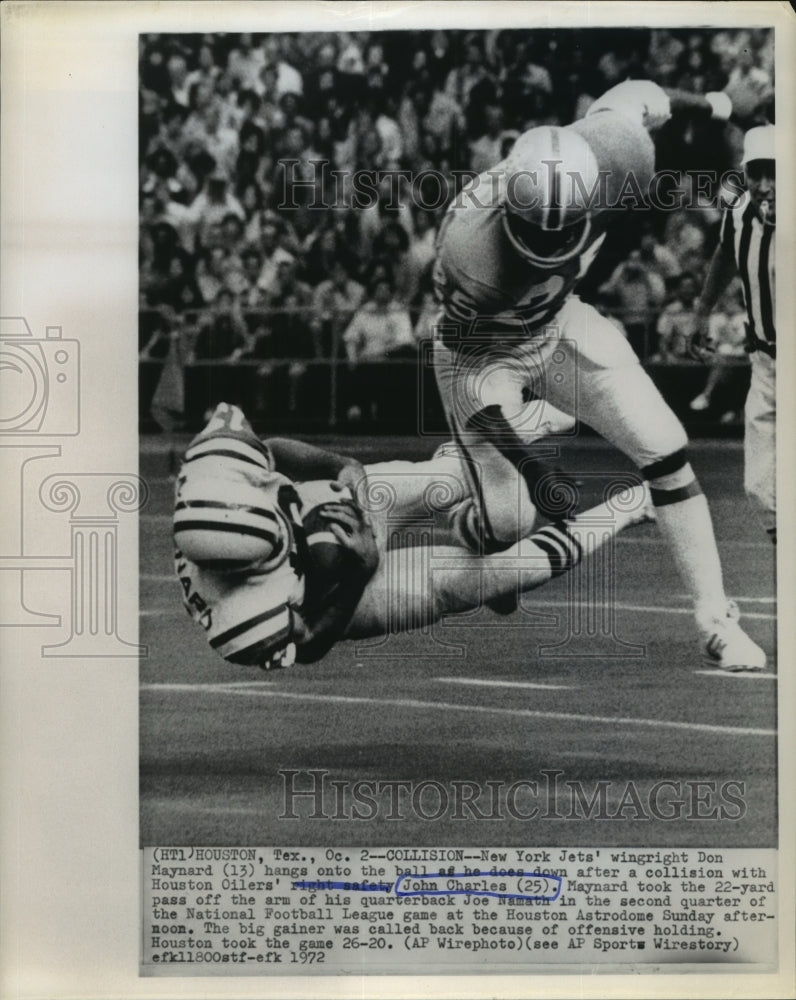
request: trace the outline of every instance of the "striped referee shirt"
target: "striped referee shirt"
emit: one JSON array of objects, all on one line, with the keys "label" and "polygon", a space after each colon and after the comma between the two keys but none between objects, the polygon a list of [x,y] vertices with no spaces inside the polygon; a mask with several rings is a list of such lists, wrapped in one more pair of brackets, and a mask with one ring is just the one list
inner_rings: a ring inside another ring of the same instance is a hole
[{"label": "striped referee shirt", "polygon": [[732,206],[725,211],[720,238],[725,252],[733,254],[741,277],[747,314],[747,331],[749,343],[752,349],[769,349],[766,353],[773,353],[776,341],[774,306],[775,282],[775,226],[762,224],[748,191]]}]

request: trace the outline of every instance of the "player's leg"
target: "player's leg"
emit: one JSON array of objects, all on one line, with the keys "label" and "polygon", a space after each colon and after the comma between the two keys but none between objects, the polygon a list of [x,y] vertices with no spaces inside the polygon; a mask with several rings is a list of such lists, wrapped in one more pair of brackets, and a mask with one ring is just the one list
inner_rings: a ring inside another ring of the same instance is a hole
[{"label": "player's leg", "polygon": [[760,515],[766,531],[772,541],[776,543],[775,454],[775,424],[776,420],[775,399],[775,360],[759,351],[752,355],[752,375],[750,388],[745,405],[744,478],[745,491]]},{"label": "player's leg", "polygon": [[[445,546],[395,549],[388,552],[368,585],[346,633],[346,638],[355,639],[427,628],[445,615],[476,609],[495,601],[516,596],[519,570],[519,588],[523,593],[532,590],[567,571],[629,526],[650,519],[644,488],[638,487],[624,494],[621,503],[606,502],[578,516],[541,529],[495,556],[478,556],[459,547]],[[606,526],[599,533],[594,530],[595,522]]]},{"label": "player's leg", "polygon": [[[539,397],[529,400],[527,390],[532,380],[533,359],[524,358],[511,345],[501,350],[490,344],[454,352],[439,342],[435,345],[434,363],[436,379],[446,416],[471,494],[475,499],[468,519],[462,519],[459,541],[475,552],[500,550],[527,534],[533,525],[537,508],[548,517],[554,512],[545,510],[538,493],[539,482],[550,478],[553,470],[526,446],[561,425],[572,426],[572,418],[555,409]],[[523,415],[525,438],[521,441],[512,428],[512,422],[519,414]]]},{"label": "player's leg", "polygon": [[[419,533],[433,540],[433,544],[459,546],[479,554],[478,524],[479,520],[478,506],[472,491],[471,481],[464,475],[461,451],[451,442],[439,449],[431,459],[422,462],[394,461],[372,464],[365,468],[366,475],[356,490],[358,503],[370,518],[381,548],[399,547],[413,544]],[[519,497],[516,471],[512,468],[512,481],[508,485]],[[512,530],[517,532],[517,520],[514,516]],[[528,520],[532,522],[535,514],[531,511]]]},{"label": "player's leg", "polygon": [[[697,624],[710,655],[728,669],[762,669],[766,656],[727,615],[730,606],[724,591],[721,566],[708,504],[686,455],[687,437],[685,431],[616,327],[593,309],[574,298],[562,309],[562,350],[573,354],[573,363],[564,370],[578,374],[577,399],[578,417],[631,458],[647,480],[660,526],[682,578],[693,599]],[[565,405],[572,397],[565,384],[548,379],[547,389],[554,404]]]}]

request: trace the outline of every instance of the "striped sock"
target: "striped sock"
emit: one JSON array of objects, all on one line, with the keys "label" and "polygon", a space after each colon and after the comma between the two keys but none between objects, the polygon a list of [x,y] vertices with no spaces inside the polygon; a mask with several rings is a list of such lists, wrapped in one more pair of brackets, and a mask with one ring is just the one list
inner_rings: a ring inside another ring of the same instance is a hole
[{"label": "striped sock", "polygon": [[566,522],[559,522],[546,526],[530,536],[530,541],[545,552],[550,562],[552,576],[556,577],[568,571],[581,560],[583,553],[582,547],[580,543],[570,530]]}]

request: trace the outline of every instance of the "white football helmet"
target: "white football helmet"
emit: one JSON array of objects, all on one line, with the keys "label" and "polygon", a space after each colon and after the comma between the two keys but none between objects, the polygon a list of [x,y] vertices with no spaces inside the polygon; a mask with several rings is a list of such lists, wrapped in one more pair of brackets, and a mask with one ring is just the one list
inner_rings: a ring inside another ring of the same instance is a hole
[{"label": "white football helmet", "polygon": [[588,244],[592,231],[592,222],[600,195],[598,162],[586,140],[577,133],[565,128],[542,126],[528,131],[519,138],[504,162],[501,178],[500,205],[505,231],[514,249],[524,258],[539,268],[551,269],[579,256]]}]

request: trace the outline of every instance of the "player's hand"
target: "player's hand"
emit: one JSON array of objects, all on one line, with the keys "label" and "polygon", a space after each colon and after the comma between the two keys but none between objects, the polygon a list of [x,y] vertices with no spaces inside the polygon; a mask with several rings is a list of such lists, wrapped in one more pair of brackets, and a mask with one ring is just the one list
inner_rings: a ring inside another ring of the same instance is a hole
[{"label": "player's hand", "polygon": [[716,350],[715,343],[709,334],[707,316],[699,320],[697,330],[687,339],[686,348],[686,355],[690,358],[705,364],[709,363]]},{"label": "player's hand", "polygon": [[330,503],[325,505],[320,516],[327,522],[329,529],[341,546],[354,556],[364,571],[371,575],[379,565],[379,553],[373,529],[361,510],[352,504],[336,504]]},{"label": "player's hand", "polygon": [[352,496],[356,499],[358,491],[364,483],[366,476],[365,468],[358,462],[353,460],[339,472],[336,482],[340,484],[343,488],[348,488],[351,492]]}]

